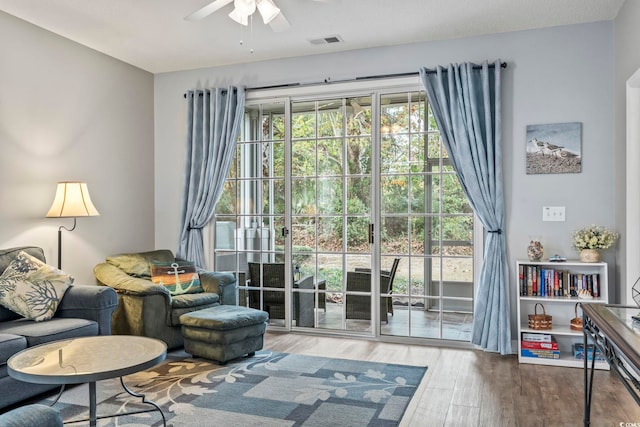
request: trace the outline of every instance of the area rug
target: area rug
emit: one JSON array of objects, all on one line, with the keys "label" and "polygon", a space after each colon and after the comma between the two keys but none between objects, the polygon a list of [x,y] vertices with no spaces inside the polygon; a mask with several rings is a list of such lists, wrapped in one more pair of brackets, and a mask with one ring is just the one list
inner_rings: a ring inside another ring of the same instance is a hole
[{"label": "area rug", "polygon": [[[162,408],[168,426],[226,426],[397,426],[409,402],[428,368],[422,367],[349,360],[261,351],[253,357],[239,359],[223,366],[198,358],[170,356],[162,363],[152,369],[124,377],[125,384],[134,392],[143,394]],[[97,382],[98,416],[147,409],[148,405],[141,404],[139,399],[125,393],[118,379]],[[65,421],[87,418],[88,385],[80,385],[65,391],[56,406]],[[98,426],[162,426],[162,417],[156,411],[99,420]],[[70,425],[88,425],[84,422]]]}]

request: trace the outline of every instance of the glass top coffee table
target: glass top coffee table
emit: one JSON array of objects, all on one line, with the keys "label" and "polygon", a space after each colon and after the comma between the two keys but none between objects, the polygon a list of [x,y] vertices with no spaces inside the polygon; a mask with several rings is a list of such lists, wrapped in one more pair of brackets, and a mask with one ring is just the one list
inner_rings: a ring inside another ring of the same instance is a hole
[{"label": "glass top coffee table", "polygon": [[154,409],[100,416],[100,418],[108,418],[142,412],[159,411],[166,427],[165,415],[157,404],[145,399],[144,395],[137,394],[128,389],[122,380],[123,376],[144,370],[154,366],[166,358],[166,344],[159,340],[145,337],[122,335],[77,338],[58,341],[32,347],[21,351],[10,358],[7,363],[9,375],[21,381],[43,384],[61,384],[62,388],[55,403],[64,390],[65,384],[89,383],[89,418],[90,426],[95,426],[97,421],[96,408],[96,381],[119,377],[124,390],[133,396],[142,398],[142,402],[152,405]]}]

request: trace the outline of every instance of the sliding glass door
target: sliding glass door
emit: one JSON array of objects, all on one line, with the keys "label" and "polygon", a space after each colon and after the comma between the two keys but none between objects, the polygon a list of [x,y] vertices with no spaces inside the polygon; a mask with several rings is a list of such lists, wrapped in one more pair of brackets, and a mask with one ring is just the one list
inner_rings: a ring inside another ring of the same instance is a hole
[{"label": "sliding glass door", "polygon": [[215,270],[235,272],[239,279],[239,304],[268,311],[271,327],[303,328],[352,334],[463,340],[469,340],[474,290],[474,217],[446,154],[422,90],[381,90],[326,97],[284,98],[266,101],[248,101],[235,159],[216,211]]}]

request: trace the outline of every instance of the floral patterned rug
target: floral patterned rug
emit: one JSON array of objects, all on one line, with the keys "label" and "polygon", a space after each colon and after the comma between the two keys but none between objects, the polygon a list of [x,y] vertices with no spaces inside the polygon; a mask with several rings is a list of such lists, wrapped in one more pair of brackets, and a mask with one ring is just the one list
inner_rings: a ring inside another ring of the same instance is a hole
[{"label": "floral patterned rug", "polygon": [[[203,359],[189,357],[186,353],[170,354],[163,363],[150,370],[124,377],[124,384],[134,392],[143,394],[162,408],[168,426],[229,426],[397,426],[408,404],[428,368],[422,367],[388,364],[261,351],[251,358],[238,359],[222,367]],[[149,405],[139,404],[140,400],[124,392],[119,379],[97,382],[98,416],[147,409]],[[86,384],[67,389],[55,407],[60,410],[65,421],[87,417],[88,388]],[[162,426],[162,420],[158,411],[98,420],[98,426]],[[70,425],[87,425],[87,422]]]}]

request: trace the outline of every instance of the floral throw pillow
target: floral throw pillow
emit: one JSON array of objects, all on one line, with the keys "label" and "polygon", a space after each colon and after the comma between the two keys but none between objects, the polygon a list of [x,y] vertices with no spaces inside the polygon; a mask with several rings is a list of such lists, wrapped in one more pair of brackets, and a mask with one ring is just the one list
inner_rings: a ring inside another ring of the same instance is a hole
[{"label": "floral throw pillow", "polygon": [[171,295],[177,295],[203,292],[198,274],[194,263],[184,262],[162,263],[154,262],[150,262],[151,279],[153,283],[164,286],[168,289]]},{"label": "floral throw pillow", "polygon": [[36,321],[44,321],[53,317],[63,296],[74,280],[71,276],[41,261],[25,252],[21,251],[0,276],[0,304],[28,319]]}]

